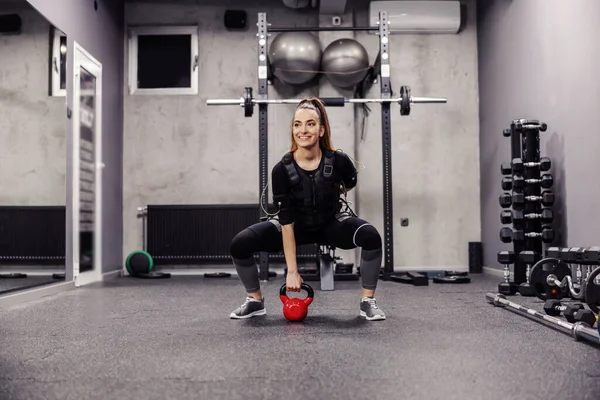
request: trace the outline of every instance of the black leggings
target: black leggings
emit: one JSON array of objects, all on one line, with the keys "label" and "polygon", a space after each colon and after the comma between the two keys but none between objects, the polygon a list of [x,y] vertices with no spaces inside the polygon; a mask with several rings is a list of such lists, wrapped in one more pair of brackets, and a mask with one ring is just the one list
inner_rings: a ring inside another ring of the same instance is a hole
[{"label": "black leggings", "polygon": [[[322,230],[311,232],[295,229],[295,240],[297,246],[308,244],[328,245],[336,248],[348,250],[359,247],[362,249],[361,256],[361,276],[363,288],[372,290],[376,289],[382,258],[382,242],[380,234],[371,224],[359,218],[352,217],[339,220],[335,220]],[[231,255],[238,274],[248,293],[257,292],[260,288],[258,272],[253,255],[258,252],[277,253],[283,251],[283,243],[281,231],[281,226],[277,220],[271,220],[254,224],[243,230],[233,238],[230,249]]]},{"label": "black leggings", "polygon": [[[381,237],[376,229],[366,221],[355,217],[349,217],[341,221],[335,220],[323,230],[313,232],[309,232],[295,229],[294,234],[297,246],[308,244],[330,245],[336,248],[347,250],[359,247],[367,251],[381,249],[382,245]],[[260,252],[277,253],[283,250],[281,227],[276,220],[256,223],[245,229],[235,236],[230,247],[231,256],[235,259],[245,259],[252,257],[254,253]]]}]

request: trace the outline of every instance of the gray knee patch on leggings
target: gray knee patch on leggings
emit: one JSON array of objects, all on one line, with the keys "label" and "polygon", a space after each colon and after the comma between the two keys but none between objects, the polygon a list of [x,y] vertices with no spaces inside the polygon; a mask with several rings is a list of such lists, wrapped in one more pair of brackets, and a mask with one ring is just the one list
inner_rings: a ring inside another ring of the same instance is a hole
[{"label": "gray knee patch on leggings", "polygon": [[382,249],[381,248],[374,250],[362,250],[361,255],[361,265],[360,270],[362,281],[362,287],[365,289],[372,290],[376,289],[379,277],[381,267],[382,255]]},{"label": "gray knee patch on leggings", "polygon": [[253,257],[250,257],[246,259],[237,259],[233,258],[233,263],[235,267],[239,277],[248,293],[256,292],[260,290],[260,283],[259,278],[258,267]]}]

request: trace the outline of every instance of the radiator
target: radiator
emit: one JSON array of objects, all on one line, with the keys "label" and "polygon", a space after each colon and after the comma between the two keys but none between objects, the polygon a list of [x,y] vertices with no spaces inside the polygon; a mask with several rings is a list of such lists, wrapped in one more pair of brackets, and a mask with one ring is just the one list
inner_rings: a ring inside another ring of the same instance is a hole
[{"label": "radiator", "polygon": [[[238,204],[234,205],[148,205],[146,219],[146,249],[152,256],[156,264],[160,265],[209,264],[231,264],[230,245],[235,235],[245,228],[259,221],[260,204]],[[299,261],[316,261],[318,256],[318,245],[313,245],[298,246],[297,255]],[[269,261],[284,262],[283,252],[269,254]],[[254,255],[258,259],[259,254]]]},{"label": "radiator", "polygon": [[66,215],[65,206],[0,206],[0,264],[21,265],[64,265],[65,261],[66,243]]}]

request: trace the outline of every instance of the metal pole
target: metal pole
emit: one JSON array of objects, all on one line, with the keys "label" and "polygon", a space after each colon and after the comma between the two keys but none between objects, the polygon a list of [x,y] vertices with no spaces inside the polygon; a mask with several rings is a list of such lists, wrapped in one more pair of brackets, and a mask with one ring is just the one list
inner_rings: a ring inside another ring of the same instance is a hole
[{"label": "metal pole", "polygon": [[383,226],[384,268],[382,280],[389,280],[394,268],[394,261],[393,252],[394,248],[393,231],[393,194],[392,190],[391,119],[391,102],[387,101],[391,98],[390,65],[389,55],[388,14],[384,11],[379,11],[379,41],[380,49],[379,54],[381,62],[380,73],[380,96],[383,101],[381,103],[382,147],[383,189]]},{"label": "metal pole", "polygon": [[[516,285],[520,285],[521,283],[526,281],[525,272],[526,266],[524,262],[520,257],[520,253],[525,250],[524,242],[520,241],[513,241],[513,251],[516,257],[513,266],[513,281]],[[522,158],[522,151],[521,132],[516,129],[516,120],[513,120],[511,124],[511,162],[516,158]],[[513,229],[523,229],[523,227],[513,222]],[[510,177],[514,178],[515,174],[513,170]],[[513,187],[513,193],[516,191]],[[515,209],[513,203],[512,209]]]},{"label": "metal pole", "polygon": [[[265,103],[259,105],[259,119],[258,117],[259,130],[259,219],[266,215],[263,210],[267,210],[268,200],[268,192],[265,191],[265,195],[261,196],[268,181],[268,105]],[[258,55],[258,100],[261,101],[267,100],[268,96],[268,64],[267,54],[268,48],[267,17],[266,13],[258,13]],[[269,275],[268,252],[261,252],[259,258],[259,277],[261,281],[269,281]]]},{"label": "metal pole", "polygon": [[268,33],[277,32],[313,32],[336,31],[376,31],[380,29],[377,27],[361,26],[363,27],[340,27],[334,26],[332,27],[274,27],[268,28]]},{"label": "metal pole", "polygon": [[547,315],[525,307],[513,302],[507,300],[505,295],[500,294],[486,293],[486,299],[496,306],[508,307],[511,310],[515,310],[520,314],[536,321],[549,323],[553,327],[561,331],[570,335],[577,340],[584,340],[596,344],[600,344],[600,335],[598,331],[589,327],[586,323],[578,322],[573,324],[562,320],[558,318]]},{"label": "metal pole", "polygon": [[[540,158],[540,135],[539,128],[533,128],[522,126],[522,131],[521,135],[522,143],[522,156],[523,162],[539,162]],[[534,251],[541,258],[543,255],[543,243],[540,237],[526,237],[523,244],[524,250]],[[543,227],[541,218],[526,218],[522,227],[525,233],[541,233]],[[542,210],[542,204],[538,201],[525,201],[523,208],[523,214],[540,214]],[[514,281],[518,284],[526,281],[526,263],[520,263],[515,265],[514,276]],[[526,196],[540,196],[542,189],[540,184],[525,184],[522,193]],[[528,179],[539,179],[541,175],[539,168],[524,168],[523,177],[526,183]],[[521,120],[521,125],[524,125],[529,121]]]},{"label": "metal pole", "polygon": [[[385,103],[400,103],[403,98],[367,98],[363,99],[357,98],[329,97],[319,98],[324,102],[326,106],[339,106],[343,107],[346,103],[353,104],[376,103],[384,104]],[[238,99],[210,99],[206,100],[206,105],[217,106],[232,105],[240,106],[244,106],[245,99],[242,97]],[[297,104],[303,99],[252,99],[253,105],[270,104],[268,105],[285,104]],[[438,103],[447,103],[447,98],[427,97],[411,97],[411,104]]]}]

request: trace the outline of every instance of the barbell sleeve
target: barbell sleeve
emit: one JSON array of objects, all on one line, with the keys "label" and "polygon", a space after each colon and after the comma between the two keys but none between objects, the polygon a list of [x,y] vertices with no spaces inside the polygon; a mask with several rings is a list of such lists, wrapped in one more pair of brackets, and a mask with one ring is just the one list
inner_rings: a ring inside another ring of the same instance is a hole
[{"label": "barbell sleeve", "polygon": [[511,310],[515,310],[520,314],[536,321],[541,322],[539,321],[550,323],[555,328],[570,335],[577,340],[581,340],[582,339],[596,344],[600,344],[600,335],[597,329],[593,329],[586,324],[579,322],[573,324],[562,320],[558,318],[547,315],[525,307],[511,301],[507,300],[505,295],[499,294],[487,293],[485,296],[487,300],[496,306],[507,307]]},{"label": "barbell sleeve", "polygon": [[242,98],[238,99],[212,99],[206,100],[207,105],[221,106],[222,105],[236,105],[240,106],[244,104],[244,100],[245,99]]}]

